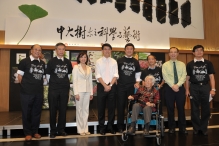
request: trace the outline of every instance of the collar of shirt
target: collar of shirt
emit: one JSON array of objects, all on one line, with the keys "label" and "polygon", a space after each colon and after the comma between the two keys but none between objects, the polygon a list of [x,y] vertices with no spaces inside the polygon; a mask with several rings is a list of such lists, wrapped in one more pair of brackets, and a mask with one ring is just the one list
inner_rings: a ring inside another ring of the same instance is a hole
[{"label": "collar of shirt", "polygon": [[31,55],[30,54],[30,59],[31,61],[36,60],[38,60],[40,63],[40,61],[39,57],[38,59],[36,59]]},{"label": "collar of shirt", "polygon": [[148,69],[149,70],[150,69],[154,70],[155,69],[155,65],[153,68],[149,66]]},{"label": "collar of shirt", "polygon": [[59,58],[57,55],[57,59],[62,59],[60,60],[64,61],[64,57]]},{"label": "collar of shirt", "polygon": [[200,61],[204,62],[204,58],[200,59],[202,60],[196,60],[198,59],[194,58],[194,62]]},{"label": "collar of shirt", "polygon": [[107,58],[103,56],[102,59],[105,61],[110,59],[110,57]]},{"label": "collar of shirt", "polygon": [[132,58],[134,56],[129,57],[126,55],[124,56],[127,58]]},{"label": "collar of shirt", "polygon": [[171,63],[175,62],[176,63],[179,61],[177,60],[173,60],[175,61],[171,60],[170,61]]}]

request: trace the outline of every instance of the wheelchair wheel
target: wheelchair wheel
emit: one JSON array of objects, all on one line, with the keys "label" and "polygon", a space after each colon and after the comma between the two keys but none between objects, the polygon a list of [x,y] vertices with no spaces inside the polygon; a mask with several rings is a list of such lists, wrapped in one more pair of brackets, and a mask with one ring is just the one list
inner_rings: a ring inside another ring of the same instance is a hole
[{"label": "wheelchair wheel", "polygon": [[122,139],[123,141],[127,141],[128,137],[127,133],[125,132],[123,132],[122,135]]},{"label": "wheelchair wheel", "polygon": [[157,144],[157,145],[161,145],[161,137],[159,135],[157,138],[156,136]]}]

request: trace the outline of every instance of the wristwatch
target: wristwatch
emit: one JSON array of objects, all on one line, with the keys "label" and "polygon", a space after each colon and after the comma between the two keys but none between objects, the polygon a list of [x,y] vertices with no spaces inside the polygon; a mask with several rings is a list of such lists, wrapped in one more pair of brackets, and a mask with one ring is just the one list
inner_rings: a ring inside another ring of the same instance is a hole
[{"label": "wristwatch", "polygon": [[212,89],[210,90],[216,91],[216,89]]}]

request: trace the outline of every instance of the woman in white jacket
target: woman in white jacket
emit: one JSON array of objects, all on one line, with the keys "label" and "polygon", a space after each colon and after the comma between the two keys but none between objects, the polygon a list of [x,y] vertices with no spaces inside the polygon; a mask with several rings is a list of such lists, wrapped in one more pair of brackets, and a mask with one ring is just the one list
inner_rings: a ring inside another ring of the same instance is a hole
[{"label": "woman in white jacket", "polygon": [[93,91],[92,76],[92,72],[90,67],[88,65],[87,67],[88,57],[85,51],[78,54],[77,61],[78,65],[75,65],[72,72],[73,80],[73,88],[76,101],[76,114],[77,132],[81,135],[89,135],[90,133],[88,130],[88,124],[89,106],[90,100],[94,99],[93,98]]}]

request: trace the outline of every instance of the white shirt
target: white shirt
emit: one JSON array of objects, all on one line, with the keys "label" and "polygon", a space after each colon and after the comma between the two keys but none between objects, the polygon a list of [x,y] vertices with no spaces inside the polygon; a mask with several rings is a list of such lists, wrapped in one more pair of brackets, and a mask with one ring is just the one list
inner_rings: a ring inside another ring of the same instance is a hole
[{"label": "white shirt", "polygon": [[[107,58],[103,56],[104,57],[99,58],[96,62],[95,69],[95,76],[97,80],[98,83],[98,78],[102,78],[105,83],[108,84],[110,82],[111,82],[114,77],[118,78],[117,79],[119,78],[118,71],[118,66],[116,60],[110,57]],[[109,70],[109,80],[111,80],[107,83],[105,82],[107,82],[105,76],[107,70]],[[108,66],[106,65],[108,62]],[[107,69],[108,68],[110,69]]]},{"label": "white shirt", "polygon": [[64,61],[64,57],[59,58],[57,55],[57,58],[62,60],[63,61]]},{"label": "white shirt", "polygon": [[194,58],[194,62],[200,61],[204,62],[204,58],[200,59],[202,60],[196,60],[198,59]]}]

